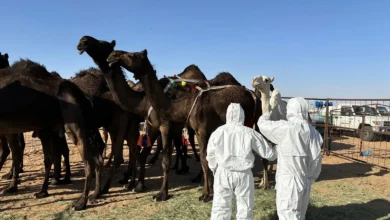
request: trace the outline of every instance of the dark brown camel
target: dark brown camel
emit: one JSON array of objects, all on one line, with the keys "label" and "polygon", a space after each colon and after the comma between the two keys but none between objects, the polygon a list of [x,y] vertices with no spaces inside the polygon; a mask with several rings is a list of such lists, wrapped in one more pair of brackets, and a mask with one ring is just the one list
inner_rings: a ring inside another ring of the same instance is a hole
[{"label": "dark brown camel", "polygon": [[[216,77],[210,80],[206,80],[206,78],[199,68],[198,67],[194,65],[191,65],[185,69],[191,68],[193,73],[198,73],[192,75],[191,79],[196,79],[200,80],[200,84],[204,84],[207,82],[208,85],[213,86],[234,85],[241,86],[241,84],[236,80],[234,76],[227,72],[223,72],[219,73]],[[264,188],[268,190],[269,186],[268,173],[266,168],[268,167],[269,161],[265,159],[263,159],[263,164],[265,168],[264,171],[262,184],[264,184]],[[180,97],[184,96],[183,92],[187,92],[190,90],[189,87],[177,87],[175,91],[176,94]],[[202,169],[199,174],[193,180],[192,178],[192,182],[199,182],[203,175]],[[255,90],[255,94],[261,99],[261,93],[259,96],[257,90]],[[170,77],[173,79],[177,79],[177,77]],[[189,129],[190,132],[194,130],[190,129]],[[273,87],[271,83],[271,87],[273,90]],[[159,81],[164,80],[163,78]]]},{"label": "dark brown camel", "polygon": [[[56,133],[52,133],[53,137],[52,141],[53,146],[57,145],[56,150],[53,155],[52,155],[55,167],[54,172],[54,179],[50,183],[54,185],[61,184],[67,184],[71,183],[70,177],[71,173],[70,174],[69,155],[69,151],[65,137],[61,138]],[[0,171],[7,158],[10,153],[10,149],[14,149],[16,147],[20,148],[21,152],[22,152],[20,166],[20,173],[24,172],[23,171],[23,158],[25,146],[25,142],[23,133],[14,134],[8,135],[8,139],[11,139],[9,148],[7,139],[5,135],[0,135],[1,146],[0,161]],[[8,59],[9,57],[7,53],[2,56],[0,52],[0,69],[9,68],[9,63]],[[60,180],[61,176],[61,166],[60,162],[61,158],[61,155],[63,155],[65,160],[65,168],[66,174],[64,180]],[[2,176],[2,179],[6,179],[11,180],[13,176],[13,169],[14,163],[13,161],[10,171],[6,174]],[[17,143],[17,146],[13,146],[11,145]],[[34,132],[33,137],[36,132]]]},{"label": "dark brown camel", "polygon": [[[10,153],[10,151],[8,147],[8,143],[7,138],[5,135],[0,135],[0,170]],[[20,134],[10,134],[14,137],[7,137],[13,139],[18,140],[18,146],[22,151],[23,153],[25,146],[25,142],[24,138],[23,133],[18,133]],[[7,53],[3,54],[0,53],[0,69],[4,69],[9,67],[9,56]],[[10,170],[10,171],[1,178],[3,179],[11,179],[12,177],[12,166]],[[23,158],[22,161],[20,165],[20,173],[24,172],[23,171]],[[10,147],[13,148],[13,146]]]},{"label": "dark brown camel", "polygon": [[[102,71],[106,71],[109,69],[108,64],[106,60],[109,55],[113,50],[115,45],[115,41],[110,42],[99,40],[89,36],[85,36],[80,39],[77,48],[80,54],[87,52],[88,54],[94,61],[99,67]],[[150,152],[151,148],[148,147],[143,149],[139,157],[140,168],[140,172],[138,182],[130,181],[128,185],[128,189],[132,189],[136,192],[140,192],[144,190],[145,186],[144,181],[145,173],[145,169],[146,159]],[[139,95],[140,101],[138,107],[132,111],[139,116],[145,118],[148,114],[149,109],[151,107],[148,100],[145,95],[145,92],[138,92],[133,90],[128,86],[127,82],[125,82],[128,89],[132,90],[134,92]],[[181,127],[177,127],[174,131],[175,146],[181,145],[181,138],[183,126],[182,124]],[[153,126],[148,126],[150,127],[149,134],[152,144],[155,141],[159,134],[159,130],[154,128]],[[184,173],[188,172],[188,167],[186,163],[185,157],[181,157],[182,167],[179,173]],[[153,121],[155,117],[155,111],[151,111],[149,119],[153,125]],[[179,156],[183,154],[178,153]],[[129,110],[122,107],[125,110]],[[177,149],[178,152],[181,149]]]},{"label": "dark brown camel", "polygon": [[[100,180],[102,164],[102,159],[101,154],[104,148],[104,144],[99,133],[94,124],[94,120],[90,117],[92,110],[91,102],[85,96],[81,90],[73,83],[47,71],[45,67],[32,61],[21,59],[6,69],[0,70],[0,100],[2,104],[2,108],[0,108],[0,133],[5,134],[10,134],[47,129],[54,129],[55,133],[65,130],[67,136],[71,139],[78,149],[85,166],[85,184],[82,196],[74,206],[75,210],[85,209],[88,199],[89,192],[92,179],[92,172],[96,171],[96,183],[97,189],[90,199],[93,203],[100,193]],[[41,191],[34,195],[39,198],[48,196],[48,191],[49,174],[52,163],[51,152],[56,150],[52,148],[50,136],[49,132],[43,144],[45,171],[45,179]],[[14,162],[14,174],[10,186],[5,192],[13,192],[17,191],[17,181],[19,174],[19,167],[22,153],[18,147],[12,150],[12,155]]]},{"label": "dark brown camel", "polygon": [[[111,183],[113,177],[116,172],[116,170],[123,162],[123,147],[124,139],[126,139],[128,145],[131,153],[131,149],[136,149],[136,145],[139,134],[139,127],[136,122],[140,120],[138,117],[131,113],[122,110],[114,101],[103,76],[99,69],[90,67],[89,69],[80,71],[76,76],[71,79],[91,100],[93,104],[93,114],[91,117],[95,118],[95,123],[98,127],[102,127],[107,130],[110,135],[112,144],[112,151],[111,155],[114,156],[114,165],[109,173],[108,178],[102,189],[102,193],[108,193]],[[129,169],[126,173],[128,174],[133,173],[132,178],[135,182],[136,156],[134,152],[129,155]],[[128,182],[128,175],[125,175],[123,182]]]},{"label": "dark brown camel", "polygon": [[[139,79],[143,85],[147,96],[157,115],[155,121],[160,123],[153,125],[160,129],[163,141],[163,150],[164,154],[163,161],[164,180],[160,192],[153,197],[158,201],[163,201],[168,199],[168,178],[171,150],[171,128],[174,123],[183,125],[188,121],[190,127],[194,129],[196,133],[200,148],[201,161],[204,174],[204,184],[203,193],[199,200],[206,202],[212,200],[212,191],[213,179],[206,160],[206,152],[207,142],[211,134],[218,126],[223,125],[226,121],[226,109],[231,102],[240,103],[245,111],[246,121],[247,125],[252,126],[259,117],[261,113],[261,104],[258,98],[241,86],[236,86],[230,85],[223,88],[207,91],[200,95],[201,91],[197,90],[189,92],[187,96],[174,100],[169,99],[164,93],[157,79],[156,72],[148,59],[146,50],[141,52],[129,53],[122,51],[114,51],[107,60],[110,64],[108,71],[103,71],[107,82],[115,100],[122,106],[129,110],[138,105],[139,100],[135,93],[125,86],[126,84],[120,65],[134,74],[134,77]],[[208,88],[204,84],[203,89]]]}]

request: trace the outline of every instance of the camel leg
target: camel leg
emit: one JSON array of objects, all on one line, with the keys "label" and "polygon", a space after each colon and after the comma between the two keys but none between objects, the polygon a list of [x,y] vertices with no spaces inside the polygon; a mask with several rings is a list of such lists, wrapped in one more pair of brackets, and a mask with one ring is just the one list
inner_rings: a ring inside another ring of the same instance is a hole
[{"label": "camel leg", "polygon": [[183,154],[181,148],[182,147],[177,144],[181,144],[181,138],[180,140],[176,137],[174,137],[173,142],[173,146],[175,147],[176,153],[176,157],[174,166],[170,169],[175,170],[176,170],[177,173],[179,170],[179,166],[180,160]]},{"label": "camel leg", "polygon": [[[52,139],[51,152],[53,154],[54,170],[54,178],[51,182],[52,185],[56,185],[69,184],[71,183],[70,175],[69,154],[69,150],[65,137],[60,137],[57,132],[52,132],[51,135],[52,135]],[[65,177],[62,181],[61,178],[61,156],[64,156],[65,168],[66,173]]]},{"label": "camel leg", "polygon": [[[101,173],[101,169],[95,169],[101,166],[103,162],[102,155],[105,146],[97,127],[93,127],[93,120],[89,116],[92,111],[92,107],[90,101],[86,99],[84,94],[76,87],[68,81],[65,80],[60,83],[57,96],[60,100],[61,112],[64,123],[65,132],[76,146],[84,163],[85,169],[85,183],[82,195],[73,207],[77,211],[85,209],[88,201],[88,197],[92,180],[92,171],[95,170],[97,180],[100,180]],[[100,191],[100,189],[94,189]]]},{"label": "camel leg", "polygon": [[[5,136],[4,135],[0,135],[0,170],[1,170],[8,157],[10,153],[10,149],[9,149],[7,140]],[[4,175],[3,178],[4,180],[4,177],[7,175]]]},{"label": "camel leg", "polygon": [[39,192],[33,195],[37,198],[43,198],[49,196],[48,192],[49,180],[49,176],[52,164],[52,157],[53,155],[51,151],[52,147],[52,137],[50,134],[51,130],[50,132],[48,129],[43,129],[39,132],[42,145],[42,147],[44,155],[44,164],[45,168],[44,181],[41,188],[40,192]]},{"label": "camel leg", "polygon": [[108,132],[104,127],[103,129],[103,140],[106,146],[104,149],[103,154],[103,159],[107,159],[106,154],[107,146],[108,136]]},{"label": "camel leg", "polygon": [[195,135],[195,133],[193,129],[191,128],[187,128],[189,138],[188,139],[190,143],[192,149],[197,162],[200,162],[200,158],[196,150],[194,137]]},{"label": "camel leg", "polygon": [[6,135],[6,137],[9,143],[9,145],[11,148],[12,157],[13,165],[12,167],[13,171],[13,175],[9,186],[8,189],[5,190],[5,193],[13,193],[18,191],[17,186],[19,177],[20,165],[22,158],[22,152],[19,145],[18,141],[18,137],[17,134],[12,134],[14,135]]},{"label": "camel leg", "polygon": [[[19,173],[23,173],[23,159],[25,144],[23,133],[20,133],[16,134],[12,134],[16,140],[15,143],[9,143],[10,144],[16,144],[15,148],[16,147],[19,147],[21,151],[22,155],[19,171]],[[11,180],[13,176],[13,169],[14,163],[12,163],[12,167],[11,167],[9,172],[1,177],[3,178],[1,179],[7,180]],[[7,156],[8,156],[10,152],[9,152],[8,142],[5,136],[3,136],[2,141],[1,139],[2,145],[6,146],[5,153],[8,152]],[[13,148],[12,146],[9,147]],[[5,160],[7,158],[6,156]],[[1,164],[1,160],[0,162]],[[1,171],[1,167],[0,169]]]},{"label": "camel leg", "polygon": [[[137,156],[139,153],[139,148],[137,145],[137,141],[139,137],[140,133],[139,132],[139,126],[138,121],[134,120],[130,120],[130,124],[128,127],[128,132],[126,138],[127,143],[129,150],[129,160],[127,170],[124,174],[123,179],[118,182],[121,184],[128,184],[128,188],[129,190],[133,190],[135,186],[136,181],[137,167],[136,163],[137,161]],[[131,178],[130,182],[128,181],[130,176],[131,174]]]},{"label": "camel leg", "polygon": [[[105,165],[106,168],[107,166],[107,168],[111,166],[113,158],[115,154],[115,150],[113,140],[113,138],[116,138],[112,136],[114,135],[115,136],[111,131],[111,133],[108,131],[106,131],[110,134],[111,140],[111,151],[109,155],[108,154],[108,159]],[[107,148],[108,148],[106,144],[105,150],[105,152]],[[108,137],[108,134],[107,135]]]},{"label": "camel leg", "polygon": [[70,159],[69,161],[69,148],[67,144],[66,138],[64,137],[60,137],[60,141],[62,144],[60,145],[62,150],[62,154],[64,158],[65,176],[63,180],[61,182],[64,184],[70,184],[72,183],[71,178]]},{"label": "camel leg", "polygon": [[[180,159],[182,165],[180,170],[177,170],[176,173],[180,175],[185,174],[189,172],[189,166],[187,165],[187,161],[186,154],[184,154],[183,149],[184,148],[186,148],[187,147],[183,145],[181,137],[181,132],[176,134],[174,140],[177,154],[176,157],[176,164],[178,164]],[[178,165],[177,166],[178,168]]]},{"label": "camel leg", "polygon": [[169,198],[168,191],[168,177],[171,158],[172,152],[172,138],[171,136],[170,125],[167,123],[160,126],[160,130],[163,143],[163,158],[162,162],[163,176],[163,182],[159,193],[153,196],[153,198],[157,201],[165,201]]},{"label": "camel leg", "polygon": [[260,188],[269,189],[270,187],[268,176],[268,167],[269,161],[263,158],[262,159],[264,168],[263,175],[263,179],[261,183],[260,183],[258,187]]},{"label": "camel leg", "polygon": [[158,159],[159,155],[162,150],[163,146],[162,143],[162,139],[161,134],[159,137],[158,135],[157,142],[157,147],[155,153],[151,159],[150,159],[148,163],[150,164],[154,164]]},{"label": "camel leg", "polygon": [[[145,188],[144,177],[145,179],[145,169],[146,159],[149,154],[150,154],[152,147],[147,147],[142,150],[139,157],[140,169],[138,180],[136,186],[133,191],[134,192],[138,193],[143,191]],[[148,134],[152,143],[154,143],[156,140],[159,134],[159,132],[157,129],[151,128]]]},{"label": "camel leg", "polygon": [[203,172],[204,182],[203,192],[202,196],[199,197],[199,201],[208,202],[212,200],[213,188],[213,176],[210,169],[208,167],[208,163],[206,159],[207,148],[207,144],[209,137],[205,129],[198,132],[197,137],[200,148],[200,158]]},{"label": "camel leg", "polygon": [[[123,162],[123,148],[124,138],[127,128],[127,126],[123,126],[119,127],[117,132],[114,133],[116,133],[115,138],[112,138],[112,148],[115,155],[114,158],[114,164],[111,169],[107,180],[104,185],[101,193],[104,194],[108,193],[111,183],[112,180],[116,172],[116,169],[120,167],[120,166]],[[121,125],[127,125],[127,114],[125,114],[125,115],[117,119],[123,124]]]}]

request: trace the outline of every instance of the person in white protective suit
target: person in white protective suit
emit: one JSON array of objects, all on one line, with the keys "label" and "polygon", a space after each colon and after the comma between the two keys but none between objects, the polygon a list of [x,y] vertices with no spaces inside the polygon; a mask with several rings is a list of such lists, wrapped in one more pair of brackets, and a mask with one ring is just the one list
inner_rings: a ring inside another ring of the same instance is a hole
[{"label": "person in white protective suit", "polygon": [[304,220],[306,212],[309,202],[311,186],[318,177],[321,171],[322,156],[321,153],[321,146],[323,141],[319,133],[309,122],[308,106],[304,98],[298,97],[289,100],[287,106],[287,120],[273,121],[270,120],[270,114],[265,114],[260,117],[258,124],[261,133],[269,140],[277,145],[277,149],[278,159],[276,177],[276,198],[277,212],[280,220]]},{"label": "person in white protective suit", "polygon": [[207,157],[208,165],[214,175],[214,192],[211,216],[212,220],[216,219],[221,220],[230,220],[232,212],[232,196],[235,195],[237,204],[237,212],[236,219],[253,219],[254,193],[254,181],[251,169],[254,164],[254,155],[252,149],[261,156],[269,160],[274,160],[277,156],[275,148],[271,148],[260,134],[251,128],[244,126],[244,120],[245,118],[244,111],[238,103],[232,103],[227,107],[226,120],[226,124],[218,128],[211,134],[207,148]]}]

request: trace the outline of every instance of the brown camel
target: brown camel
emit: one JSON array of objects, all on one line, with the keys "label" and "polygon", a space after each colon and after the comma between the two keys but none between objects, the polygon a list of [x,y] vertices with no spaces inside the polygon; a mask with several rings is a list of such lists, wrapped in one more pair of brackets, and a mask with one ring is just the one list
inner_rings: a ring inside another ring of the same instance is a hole
[{"label": "brown camel", "polygon": [[[106,60],[109,55],[113,50],[115,45],[115,41],[110,42],[99,40],[89,36],[85,36],[80,39],[77,49],[79,50],[79,54],[86,52],[94,61],[99,67],[102,71],[106,71],[109,69],[108,64]],[[140,168],[140,172],[138,182],[130,181],[128,185],[128,189],[132,189],[136,192],[144,191],[145,186],[144,181],[145,173],[145,169],[146,159],[150,152],[152,148],[148,147],[143,149],[141,153],[139,158]],[[139,92],[132,90],[125,81],[127,88],[138,94],[140,100],[139,104],[134,112],[141,117],[147,117],[151,106],[150,105],[148,100],[145,95],[145,92]],[[182,133],[183,125],[181,125],[173,130],[173,135],[175,143],[175,146],[181,146],[181,137]],[[188,172],[188,167],[185,159],[180,152],[180,149],[177,148],[178,154],[181,158],[182,164],[182,168],[178,172],[179,174]],[[149,134],[152,144],[156,140],[159,134],[159,130],[154,128],[153,126],[148,126],[150,127]],[[156,118],[155,111],[151,111],[151,113],[149,116],[149,121],[152,122]],[[124,110],[128,110],[121,106]]]},{"label": "brown camel", "polygon": [[208,203],[212,198],[212,191],[213,179],[206,160],[206,152],[207,142],[211,134],[218,126],[223,125],[226,121],[226,110],[229,104],[233,102],[241,104],[245,110],[246,124],[252,126],[261,113],[261,104],[258,98],[241,86],[230,85],[205,91],[206,85],[192,92],[181,98],[174,100],[169,99],[164,93],[157,79],[156,73],[147,56],[147,50],[134,53],[129,53],[122,51],[114,51],[107,60],[110,64],[110,68],[103,72],[109,87],[116,101],[122,106],[129,110],[134,109],[138,104],[139,100],[135,93],[125,86],[126,84],[121,67],[122,66],[134,74],[134,77],[139,79],[144,86],[146,95],[157,114],[154,126],[159,128],[162,136],[164,157],[163,162],[164,180],[160,192],[153,197],[158,201],[163,201],[168,199],[168,176],[171,151],[171,128],[173,124],[179,124],[183,125],[188,122],[191,128],[195,130],[199,144],[202,167],[204,175],[204,182],[203,195],[198,199]]},{"label": "brown camel", "polygon": [[[53,146],[57,145],[57,149],[52,156],[53,158],[55,167],[54,172],[54,179],[50,183],[54,185],[63,184],[67,184],[71,183],[70,177],[71,173],[70,174],[69,155],[69,151],[65,137],[61,138],[56,133],[52,133],[53,137],[52,141]],[[20,148],[21,152],[22,152],[20,166],[20,173],[24,172],[23,171],[23,158],[25,146],[25,142],[23,133],[14,134],[8,135],[8,139],[12,139],[9,144],[10,145],[8,149],[8,143],[6,135],[0,135],[1,148],[0,159],[0,171],[10,153],[9,149],[13,149],[16,147]],[[9,68],[8,54],[6,53],[2,56],[0,52],[0,69]],[[60,180],[61,176],[61,166],[60,161],[61,159],[61,155],[63,155],[65,160],[65,168],[66,174],[64,180]],[[13,169],[14,163],[13,161],[10,171],[6,174],[2,176],[2,179],[6,179],[11,180],[13,176]],[[17,143],[17,146],[13,146],[11,145]],[[34,136],[36,132],[32,135]]]},{"label": "brown camel", "polygon": [[[116,170],[123,162],[123,148],[124,138],[126,140],[130,150],[136,148],[136,144],[139,134],[139,130],[138,126],[135,122],[141,120],[133,114],[122,110],[114,101],[103,76],[99,69],[91,67],[91,68],[79,72],[70,80],[74,83],[90,98],[93,105],[93,114],[91,117],[95,118],[95,123],[98,127],[102,127],[107,130],[110,135],[112,144],[112,152],[109,161],[114,155],[114,166],[112,167],[107,180],[102,189],[102,193],[108,193],[111,183],[113,177],[116,172]],[[129,161],[129,170],[125,173],[134,173],[131,178],[135,180],[136,159],[134,151],[130,156]],[[125,175],[124,180],[126,183],[128,180],[128,175]]]},{"label": "brown camel", "polygon": [[[184,73],[187,69],[191,69],[192,76],[190,74],[191,79],[197,79],[201,81],[198,83],[206,83],[211,86],[236,85],[241,87],[241,84],[236,80],[234,76],[227,72],[223,72],[219,73],[216,77],[210,80],[206,80],[206,78],[199,68],[194,65],[189,65],[184,71]],[[269,161],[263,158],[263,166],[265,167],[263,175],[263,180],[259,186],[263,186],[266,190],[269,188],[268,172],[267,166],[268,168]],[[180,97],[184,96],[183,92],[187,92],[190,90],[189,87],[183,87],[177,86],[175,91],[176,95]],[[199,174],[194,178],[193,177],[192,182],[199,182],[203,175],[202,169]],[[255,90],[255,94],[261,99],[261,93],[259,96],[257,90]],[[175,76],[169,78],[173,79],[179,79]],[[181,76],[182,72],[181,74],[177,75],[182,78],[186,77]],[[191,129],[189,129],[189,132],[194,131]],[[160,82],[165,79],[159,79]],[[272,83],[270,86],[273,89]],[[159,148],[157,148],[158,153]],[[195,149],[195,146],[192,147]]]},{"label": "brown camel", "polygon": [[[101,154],[104,148],[104,144],[99,133],[94,124],[94,120],[90,116],[92,112],[92,108],[91,103],[77,86],[68,80],[65,80],[55,74],[48,72],[45,67],[33,61],[21,59],[8,68],[0,70],[0,100],[2,104],[2,108],[0,108],[0,134],[10,134],[47,129],[49,132],[51,128],[58,132],[65,130],[67,136],[71,139],[78,149],[85,166],[85,174],[86,176],[84,189],[81,197],[74,206],[75,210],[85,209],[87,203],[92,177],[92,171],[96,171],[96,190],[90,199],[93,203],[100,193],[100,181],[102,162]],[[52,164],[51,152],[56,151],[52,147],[50,137],[52,136],[48,133],[47,137],[41,140],[46,140],[43,144],[45,171],[45,179],[41,191],[34,195],[39,198],[48,196],[48,185],[50,168]],[[17,181],[19,174],[19,167],[22,153],[18,147],[12,150],[12,155],[14,162],[14,174],[10,186],[5,192],[13,192],[17,191]],[[43,134],[39,136],[47,136]]]},{"label": "brown camel", "polygon": [[[9,155],[10,151],[9,152],[7,137],[4,135],[0,135],[0,170],[4,163],[5,163],[6,159]],[[14,138],[12,139],[18,140],[18,146],[22,151],[23,153],[25,146],[25,142],[24,138],[23,133],[18,133],[20,134],[10,134],[14,136],[8,138]],[[4,69],[9,67],[9,56],[7,53],[3,54],[0,53],[0,69]],[[12,177],[12,166],[10,170],[10,171],[1,178],[3,179],[11,179]],[[23,171],[23,158],[22,161],[20,165],[20,173],[24,172]]]}]

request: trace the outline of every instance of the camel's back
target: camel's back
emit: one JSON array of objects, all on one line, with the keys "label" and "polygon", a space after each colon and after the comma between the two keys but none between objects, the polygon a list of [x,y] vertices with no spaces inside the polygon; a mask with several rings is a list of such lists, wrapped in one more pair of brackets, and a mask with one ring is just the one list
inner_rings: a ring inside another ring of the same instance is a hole
[{"label": "camel's back", "polygon": [[226,113],[228,106],[232,103],[240,103],[245,112],[245,124],[248,124],[251,120],[252,122],[257,115],[256,109],[259,107],[255,104],[260,104],[258,97],[253,96],[251,92],[247,90],[242,86],[237,86],[233,85],[227,87],[223,89],[213,90],[204,92],[198,101],[197,105],[196,110],[199,114],[198,117],[203,117],[207,115],[207,117],[211,117],[215,120],[222,121],[224,124],[226,121]]}]

